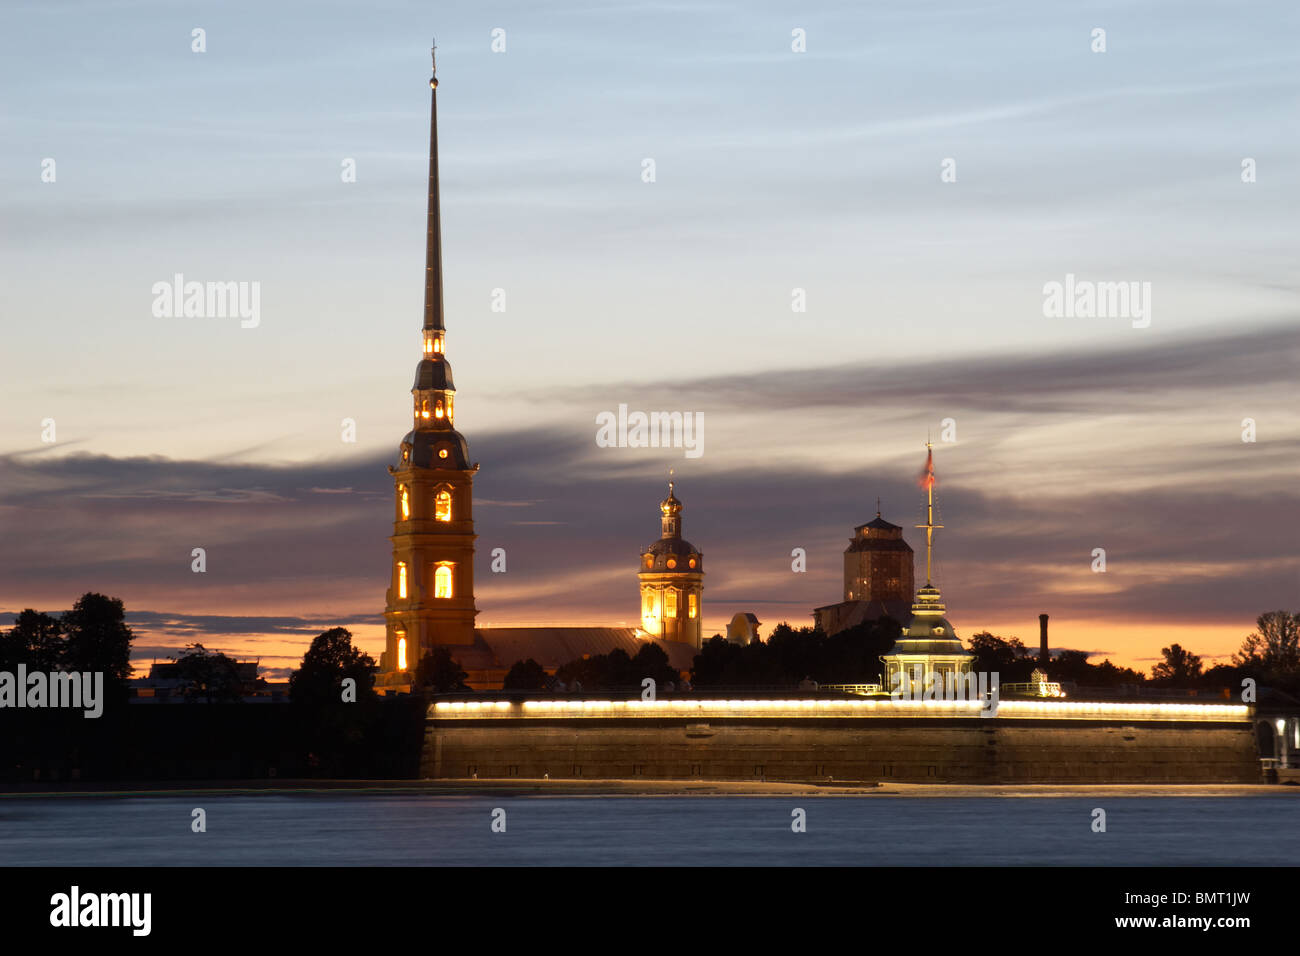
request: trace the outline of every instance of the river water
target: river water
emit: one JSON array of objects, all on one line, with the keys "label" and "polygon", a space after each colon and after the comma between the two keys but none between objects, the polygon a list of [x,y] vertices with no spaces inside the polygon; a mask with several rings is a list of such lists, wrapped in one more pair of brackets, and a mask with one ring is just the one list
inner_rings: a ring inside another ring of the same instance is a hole
[{"label": "river water", "polygon": [[[1283,795],[1242,797],[949,798],[866,797],[558,797],[324,793],[0,799],[0,865],[124,866],[187,865],[905,865],[1295,865],[1300,856],[1300,802]],[[195,808],[206,811],[206,833],[192,832]],[[1093,832],[1094,809],[1106,811],[1106,833]],[[806,832],[792,832],[796,808],[805,811]]]}]

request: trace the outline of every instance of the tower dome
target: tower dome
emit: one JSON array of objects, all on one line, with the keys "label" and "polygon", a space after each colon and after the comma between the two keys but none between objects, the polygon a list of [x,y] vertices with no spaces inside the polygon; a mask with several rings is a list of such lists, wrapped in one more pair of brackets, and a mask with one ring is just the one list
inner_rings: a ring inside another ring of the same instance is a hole
[{"label": "tower dome", "polygon": [[669,495],[660,503],[660,511],[664,516],[679,515],[683,509],[681,501],[676,498],[673,490],[674,482],[670,481]]}]

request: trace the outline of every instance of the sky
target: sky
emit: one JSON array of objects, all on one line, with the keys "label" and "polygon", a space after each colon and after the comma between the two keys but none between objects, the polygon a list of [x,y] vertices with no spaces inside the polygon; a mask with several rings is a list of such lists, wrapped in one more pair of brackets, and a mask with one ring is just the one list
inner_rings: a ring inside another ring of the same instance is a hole
[{"label": "sky", "polygon": [[[437,35],[447,350],[457,378],[457,422],[482,470],[475,479],[479,624],[637,624],[636,554],[655,537],[668,468],[675,468],[686,536],[705,553],[705,634],[746,610],[765,623],[811,623],[810,608],[840,600],[843,545],[880,507],[920,552],[923,502],[915,479],[933,437],[941,515],[936,578],[959,636],[986,630],[1035,643],[1039,612],[1052,615],[1052,642],[1145,669],[1175,640],[1210,660],[1227,657],[1265,610],[1297,608],[1297,399],[1300,173],[1295,5],[1204,3],[643,3],[56,3],[5,3],[0,28],[0,625],[25,606],[60,612],[88,589],[124,599],[141,663],[197,640],[287,674],[316,632],[341,624],[378,655],[393,509],[388,465],[406,431],[422,309],[430,37]],[[596,416],[620,406],[704,416],[704,451],[597,447]],[[259,284],[258,324],[235,317],[156,315],[154,284],[184,279]],[[1048,314],[1045,287],[1066,281],[1136,283],[1147,308],[1130,315]],[[488,571],[494,547],[506,548],[507,572]],[[207,551],[206,573],[190,570],[195,547]]]}]

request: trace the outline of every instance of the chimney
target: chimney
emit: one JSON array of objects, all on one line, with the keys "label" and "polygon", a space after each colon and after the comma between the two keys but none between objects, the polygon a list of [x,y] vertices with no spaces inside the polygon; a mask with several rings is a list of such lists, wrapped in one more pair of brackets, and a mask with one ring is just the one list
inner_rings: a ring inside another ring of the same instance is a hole
[{"label": "chimney", "polygon": [[1048,614],[1043,613],[1039,615],[1040,631],[1040,641],[1039,662],[1040,666],[1046,668],[1050,661],[1048,642]]}]

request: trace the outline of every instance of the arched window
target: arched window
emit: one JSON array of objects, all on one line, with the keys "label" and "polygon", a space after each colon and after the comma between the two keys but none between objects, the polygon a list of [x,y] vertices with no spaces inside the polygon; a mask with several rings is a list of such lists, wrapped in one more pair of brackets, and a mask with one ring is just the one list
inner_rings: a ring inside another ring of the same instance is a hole
[{"label": "arched window", "polygon": [[437,521],[450,522],[452,519],[452,497],[450,492],[446,489],[440,489],[435,496],[435,517]]},{"label": "arched window", "polygon": [[437,401],[435,409],[435,417],[440,420],[444,417],[444,407],[442,401]]},{"label": "arched window", "polygon": [[400,489],[400,499],[401,515],[404,520],[410,518],[410,502],[408,488],[404,485]]},{"label": "arched window", "polygon": [[665,609],[664,613],[666,618],[676,618],[678,615],[678,590],[670,588],[665,591],[664,596]]},{"label": "arched window", "polygon": [[421,400],[421,418],[428,419],[430,415],[428,398]]},{"label": "arched window", "polygon": [[452,584],[453,578],[452,566],[443,564],[438,566],[435,572],[435,598],[451,598],[453,595],[453,588]]},{"label": "arched window", "polygon": [[397,644],[397,670],[402,671],[407,670],[407,643],[405,637],[399,637]]},{"label": "arched window", "polygon": [[698,614],[698,595],[694,593],[690,593],[688,596],[688,617],[691,619],[695,619]]},{"label": "arched window", "polygon": [[405,562],[399,562],[397,566],[398,578],[398,586],[399,598],[407,598],[408,594],[407,577],[407,567]]}]

